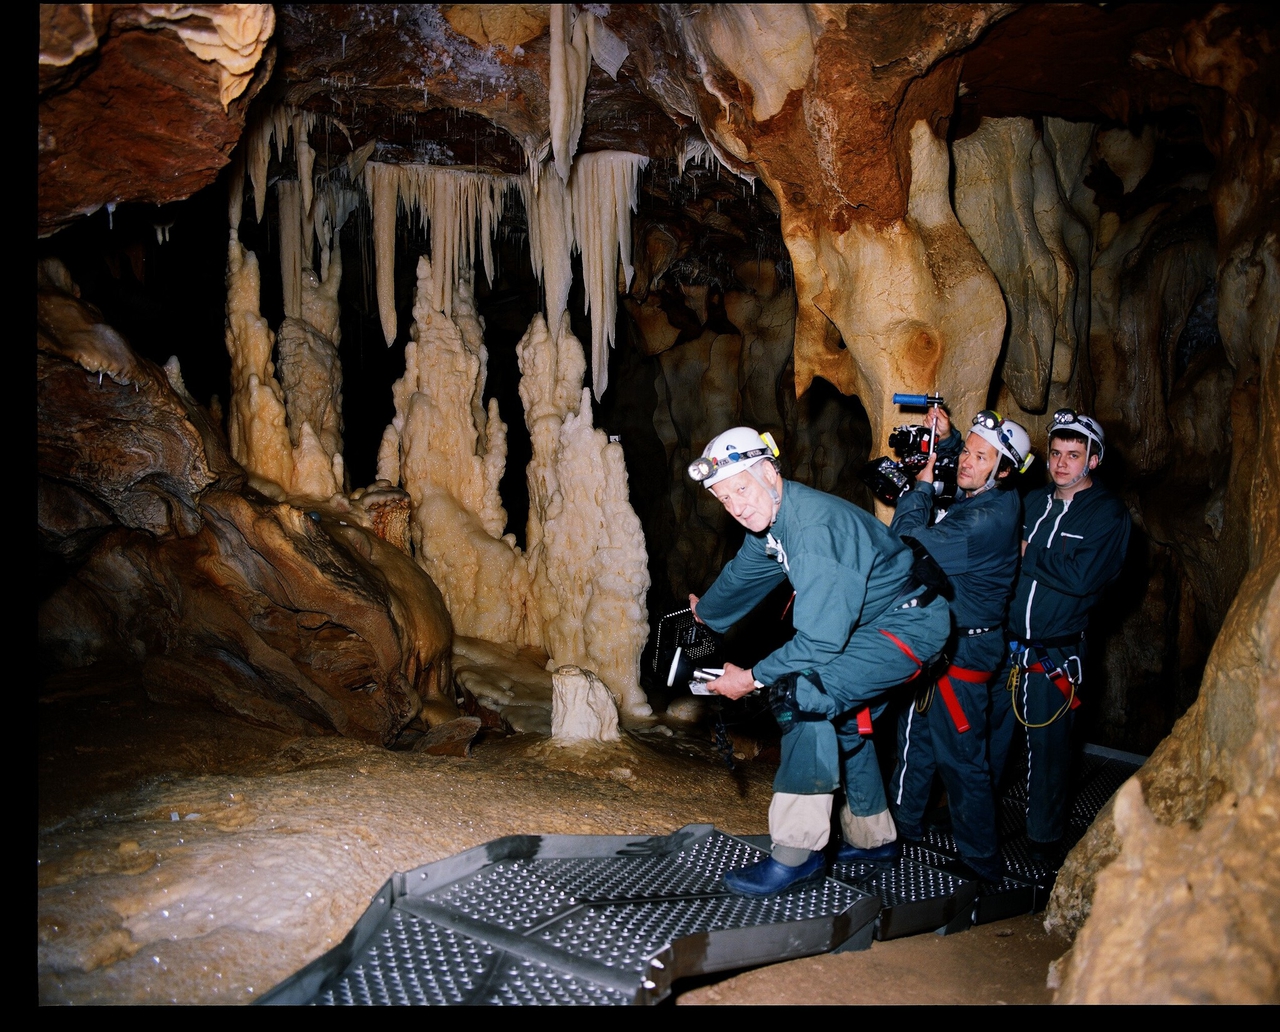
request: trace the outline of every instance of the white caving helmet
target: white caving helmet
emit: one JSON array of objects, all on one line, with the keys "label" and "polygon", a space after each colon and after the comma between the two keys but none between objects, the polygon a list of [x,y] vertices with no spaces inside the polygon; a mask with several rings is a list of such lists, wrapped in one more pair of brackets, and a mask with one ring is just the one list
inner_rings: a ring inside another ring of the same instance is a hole
[{"label": "white caving helmet", "polygon": [[734,427],[718,435],[708,443],[701,456],[688,466],[688,476],[708,489],[721,480],[752,468],[762,460],[777,458],[779,450],[770,432],[762,434],[749,427]]},{"label": "white caving helmet", "polygon": [[[995,448],[999,454],[1009,459],[1018,473],[1025,473],[1034,459],[1029,434],[1020,424],[1002,417],[994,410],[983,410],[974,417],[970,432],[976,434]],[[999,467],[998,462],[988,480],[988,487],[995,482]]]},{"label": "white caving helmet", "polygon": [[1047,431],[1050,438],[1063,431],[1078,433],[1091,442],[1090,453],[1097,453],[1100,465],[1105,449],[1105,435],[1097,421],[1091,417],[1079,414],[1072,409],[1064,408],[1055,412]]}]

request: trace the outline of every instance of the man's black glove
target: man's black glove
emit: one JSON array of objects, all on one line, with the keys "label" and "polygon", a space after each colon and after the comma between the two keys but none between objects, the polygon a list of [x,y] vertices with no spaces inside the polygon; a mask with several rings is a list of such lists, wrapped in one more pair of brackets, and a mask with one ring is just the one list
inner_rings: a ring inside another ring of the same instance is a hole
[{"label": "man's black glove", "polygon": [[784,734],[791,730],[797,723],[823,721],[831,718],[825,713],[808,711],[802,708],[797,698],[799,683],[802,678],[825,696],[826,692],[819,675],[812,671],[785,674],[769,688],[769,701],[771,709],[780,728]]}]

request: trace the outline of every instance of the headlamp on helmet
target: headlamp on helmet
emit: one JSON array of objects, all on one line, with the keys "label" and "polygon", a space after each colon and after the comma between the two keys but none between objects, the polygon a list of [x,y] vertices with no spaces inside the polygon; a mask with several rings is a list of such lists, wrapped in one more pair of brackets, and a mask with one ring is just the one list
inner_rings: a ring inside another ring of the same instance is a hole
[{"label": "headlamp on helmet", "polygon": [[999,413],[993,410],[983,410],[973,418],[971,432],[977,434],[997,449],[997,451],[1009,459],[1019,473],[1025,473],[1033,461],[1030,439],[1024,428],[1015,422],[1001,417]]},{"label": "headlamp on helmet", "polygon": [[691,479],[708,487],[722,479],[747,469],[763,459],[771,459],[779,456],[780,451],[770,432],[759,433],[748,427],[737,427],[720,434],[708,444],[702,455],[688,466],[687,472]]},{"label": "headlamp on helmet", "polygon": [[1080,414],[1068,407],[1056,411],[1048,428],[1048,434],[1050,438],[1065,431],[1081,435],[1096,448],[1096,453],[1101,463],[1105,449],[1105,434],[1096,420],[1089,416]]}]

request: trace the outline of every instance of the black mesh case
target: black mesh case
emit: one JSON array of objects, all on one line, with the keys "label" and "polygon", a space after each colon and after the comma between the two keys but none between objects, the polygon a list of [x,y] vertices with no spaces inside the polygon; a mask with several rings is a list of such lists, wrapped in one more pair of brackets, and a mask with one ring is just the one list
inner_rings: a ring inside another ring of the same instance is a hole
[{"label": "black mesh case", "polygon": [[721,636],[695,620],[691,609],[686,608],[668,614],[659,621],[656,633],[653,666],[654,675],[665,682],[678,650],[695,667],[716,666],[715,658],[719,650]]}]

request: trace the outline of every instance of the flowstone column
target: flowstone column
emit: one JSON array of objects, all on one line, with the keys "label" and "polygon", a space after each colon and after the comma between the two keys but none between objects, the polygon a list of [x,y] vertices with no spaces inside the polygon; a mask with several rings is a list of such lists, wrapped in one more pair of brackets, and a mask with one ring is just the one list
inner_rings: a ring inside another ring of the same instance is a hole
[{"label": "flowstone column", "polygon": [[586,359],[564,316],[554,340],[541,316],[536,316],[517,347],[522,377],[519,387],[534,450],[528,470],[530,505],[527,540],[531,591],[528,604],[530,641],[541,645],[551,657],[549,668],[572,665],[594,670],[611,689],[624,715],[643,718],[652,714],[639,683],[639,661],[648,633],[645,599],[650,583],[642,527],[628,500],[627,477],[621,446],[593,427],[589,390],[582,387]]},{"label": "flowstone column", "polygon": [[453,319],[431,304],[436,288],[432,263],[423,256],[419,260],[411,337],[405,348],[405,375],[392,386],[396,414],[384,433],[378,459],[378,478],[404,486],[412,502],[411,533],[419,563],[440,587],[459,633],[499,642],[524,642],[524,612],[529,575],[512,536],[503,536],[506,518],[497,489],[506,459],[506,429],[493,398],[481,426],[486,356],[482,338],[483,326],[474,311],[466,283],[452,296]]},{"label": "flowstone column", "polygon": [[882,229],[854,222],[841,232],[831,225],[813,223],[784,208],[784,233],[795,267],[799,311],[795,349],[797,392],[806,389],[814,376],[822,376],[844,392],[860,396],[872,424],[874,447],[885,448],[889,431],[902,415],[891,400],[894,392],[944,392],[950,409],[961,419],[983,407],[1004,332],[1006,308],[997,282],[952,211],[949,196],[950,162],[945,143],[934,135],[925,121],[917,121],[910,132],[911,185],[905,217]]}]

